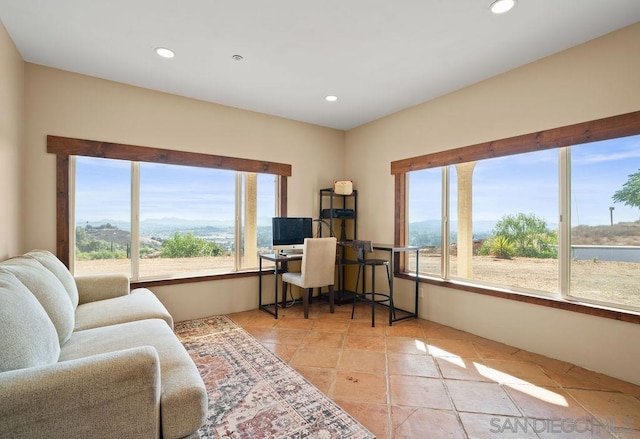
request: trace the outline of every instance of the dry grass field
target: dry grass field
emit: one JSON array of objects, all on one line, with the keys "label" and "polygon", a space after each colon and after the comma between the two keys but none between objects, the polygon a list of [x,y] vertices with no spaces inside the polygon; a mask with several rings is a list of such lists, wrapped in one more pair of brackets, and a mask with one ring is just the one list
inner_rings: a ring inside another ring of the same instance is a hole
[{"label": "dry grass field", "polygon": [[[170,278],[178,275],[182,277],[186,275],[203,275],[227,272],[233,269],[234,264],[234,260],[233,256],[223,256],[221,257],[168,258],[157,258],[141,259],[140,268],[140,272],[141,278]],[[75,275],[97,274],[109,272],[110,273],[123,273],[130,275],[130,259],[112,259],[108,260],[98,260],[76,261]]]},{"label": "dry grass field", "polygon": [[[615,262],[583,260],[574,260],[571,264],[571,287],[572,295],[588,299],[612,302],[626,305],[637,306],[640,302],[640,267],[638,263],[628,262]],[[489,256],[473,256],[473,280],[509,287],[515,290],[537,291],[554,294],[558,289],[558,260],[554,259],[521,258],[505,259],[500,259]],[[421,253],[421,267],[427,266],[439,271],[439,257]],[[453,257],[450,269],[453,277],[457,271],[457,266]]]}]

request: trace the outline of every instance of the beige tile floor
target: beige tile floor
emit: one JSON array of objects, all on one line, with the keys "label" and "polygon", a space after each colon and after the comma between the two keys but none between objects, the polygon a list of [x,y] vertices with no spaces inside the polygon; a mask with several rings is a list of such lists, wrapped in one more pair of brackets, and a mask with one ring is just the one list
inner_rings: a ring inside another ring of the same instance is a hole
[{"label": "beige tile floor", "polygon": [[420,438],[619,438],[623,439],[640,438],[640,387],[560,361],[542,356],[422,319],[405,320],[390,326],[384,323],[385,309],[378,310],[375,329],[370,326],[370,308],[359,303],[354,321],[350,319],[351,305],[336,306],[335,314],[330,314],[326,303],[317,300],[311,307],[309,319],[304,319],[301,306],[297,305],[281,310],[279,320],[259,309],[229,316],[300,373],[381,439]]}]

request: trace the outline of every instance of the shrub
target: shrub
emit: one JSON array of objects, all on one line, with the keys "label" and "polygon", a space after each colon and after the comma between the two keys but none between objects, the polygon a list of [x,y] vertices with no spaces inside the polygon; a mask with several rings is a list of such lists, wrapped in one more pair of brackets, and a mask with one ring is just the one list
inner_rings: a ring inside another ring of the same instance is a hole
[{"label": "shrub", "polygon": [[506,215],[497,223],[494,229],[492,238],[500,237],[504,237],[514,246],[515,256],[538,258],[557,258],[557,247],[558,240],[556,231],[550,230],[547,226],[546,221],[531,214],[519,213],[515,215]]},{"label": "shrub", "polygon": [[219,256],[224,254],[224,248],[217,243],[208,241],[202,238],[195,237],[192,232],[182,236],[179,232],[176,232],[173,237],[166,240],[162,245],[160,256],[163,258],[183,258],[209,256]]},{"label": "shrub", "polygon": [[507,237],[503,236],[495,236],[485,241],[479,251],[481,255],[491,255],[498,258],[505,259],[510,259],[516,254],[516,250],[514,245]]},{"label": "shrub", "polygon": [[76,251],[76,260],[92,260],[115,259],[126,259],[127,257],[126,252],[117,250],[113,251],[102,249],[103,250],[98,250],[86,252]]}]

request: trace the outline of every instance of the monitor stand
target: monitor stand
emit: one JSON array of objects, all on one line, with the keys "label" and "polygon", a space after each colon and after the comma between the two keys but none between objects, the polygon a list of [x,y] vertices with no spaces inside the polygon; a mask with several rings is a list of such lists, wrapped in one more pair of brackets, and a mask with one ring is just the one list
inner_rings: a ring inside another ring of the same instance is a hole
[{"label": "monitor stand", "polygon": [[282,255],[286,256],[299,255],[303,254],[303,249],[290,249],[286,250],[281,250],[279,253]]}]

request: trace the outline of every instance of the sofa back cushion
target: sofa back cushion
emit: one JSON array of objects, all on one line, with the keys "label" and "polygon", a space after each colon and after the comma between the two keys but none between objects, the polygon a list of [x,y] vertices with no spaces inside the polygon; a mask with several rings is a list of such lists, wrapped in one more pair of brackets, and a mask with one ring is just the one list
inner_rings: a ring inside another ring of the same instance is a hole
[{"label": "sofa back cushion", "polygon": [[31,292],[12,274],[5,271],[0,271],[0,326],[2,333],[0,340],[0,372],[57,363],[60,353],[60,347],[56,329],[42,306]]},{"label": "sofa back cushion", "polygon": [[35,259],[52,272],[60,281],[65,288],[71,300],[74,309],[78,307],[79,298],[77,286],[73,277],[67,268],[55,255],[48,251],[44,250],[33,250],[25,254],[25,256]]},{"label": "sofa back cushion", "polygon": [[75,310],[65,288],[56,276],[35,259],[23,256],[19,256],[0,263],[0,270],[5,270],[11,272],[36,298],[44,308],[56,329],[60,345],[64,344],[71,337],[75,324]]}]

